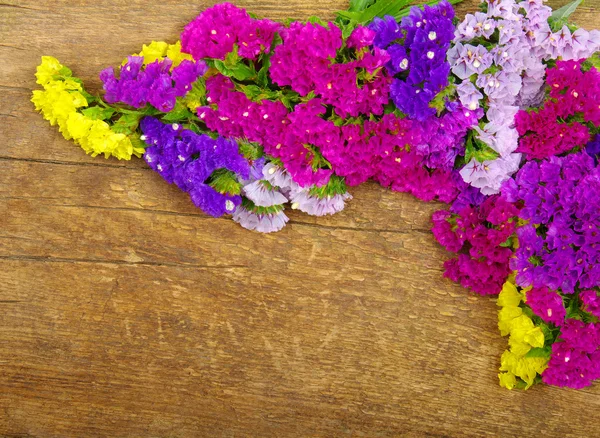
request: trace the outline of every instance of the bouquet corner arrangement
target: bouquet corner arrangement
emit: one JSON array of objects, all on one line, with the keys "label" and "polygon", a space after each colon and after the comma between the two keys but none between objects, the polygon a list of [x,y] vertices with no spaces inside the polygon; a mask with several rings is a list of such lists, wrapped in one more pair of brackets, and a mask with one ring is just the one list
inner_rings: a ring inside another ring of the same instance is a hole
[{"label": "bouquet corner arrangement", "polygon": [[433,214],[432,231],[438,242],[454,255],[445,264],[445,276],[475,293],[498,296],[499,330],[509,343],[501,357],[499,379],[501,387],[526,389],[538,383],[582,389],[600,378],[600,71],[600,31],[581,29],[568,21],[581,0],[554,11],[541,0],[483,0],[479,12],[456,18],[452,0],[413,6],[408,0],[351,0],[348,10],[338,12],[336,20],[275,21],[262,19],[228,2],[207,9],[186,26],[177,43],[152,42],[118,65],[101,71],[102,95],[91,95],[71,70],[52,57],[44,56],[35,76],[42,89],[34,91],[32,101],[41,115],[88,154],[127,160],[141,158],[168,183],[187,193],[194,205],[212,217],[229,217],[246,229],[267,233],[279,231],[288,223],[287,208],[320,217],[342,211],[353,187],[371,179],[394,191],[407,192],[424,201],[438,200],[449,206]]}]

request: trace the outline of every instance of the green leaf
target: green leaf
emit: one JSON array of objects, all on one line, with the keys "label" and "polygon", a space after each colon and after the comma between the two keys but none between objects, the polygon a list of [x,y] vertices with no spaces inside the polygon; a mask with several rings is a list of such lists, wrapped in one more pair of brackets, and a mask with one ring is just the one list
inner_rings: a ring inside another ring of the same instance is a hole
[{"label": "green leaf", "polygon": [[208,184],[218,192],[224,194],[235,195],[239,195],[241,192],[241,184],[238,182],[234,173],[226,169],[217,169],[211,176],[211,182]]},{"label": "green leaf", "polygon": [[241,62],[232,66],[227,66],[225,62],[220,60],[213,60],[214,66],[220,73],[226,76],[231,77],[239,81],[244,81],[252,79],[256,77],[256,72],[253,67],[250,67]]},{"label": "green leaf", "polygon": [[308,16],[307,22],[315,24],[318,24],[324,27],[327,27],[327,22],[316,16],[310,16],[309,18]]},{"label": "green leaf", "polygon": [[129,135],[133,133],[137,130],[142,114],[133,112],[132,113],[122,114],[120,118],[113,124],[111,128],[114,132]]},{"label": "green leaf", "polygon": [[547,324],[543,323],[542,322],[539,326],[544,334],[545,342],[546,345],[549,345],[553,343],[555,339],[555,335],[554,334]]},{"label": "green leaf", "polygon": [[195,115],[191,112],[185,104],[183,100],[177,99],[174,109],[162,117],[162,121],[168,123],[181,122],[186,121],[190,119]]},{"label": "green leaf", "polygon": [[383,17],[387,15],[395,16],[397,14],[405,7],[410,4],[411,0],[378,0],[360,12],[342,11],[338,12],[338,15],[349,20],[354,20],[360,24],[365,24],[371,22],[376,17]]},{"label": "green leaf", "polygon": [[262,215],[269,214],[276,214],[284,210],[284,205],[276,205],[268,207],[263,207],[257,206],[250,200],[246,198],[242,198],[242,203],[243,207],[252,212],[256,214]]},{"label": "green leaf", "polygon": [[359,23],[353,19],[351,19],[345,24],[339,24],[340,27],[342,31],[342,36],[344,40],[347,40],[350,36]]},{"label": "green leaf", "polygon": [[557,22],[561,23],[559,27],[562,27],[562,24],[566,23],[567,20],[577,8],[584,0],[574,0],[574,1],[554,11],[549,19],[550,24],[557,23]]},{"label": "green leaf", "polygon": [[345,183],[345,179],[334,174],[330,178],[327,184],[320,187],[312,187],[309,191],[310,196],[315,196],[321,199],[326,197],[330,197],[347,193],[347,186]]},{"label": "green leaf", "polygon": [[81,110],[82,114],[94,120],[107,120],[111,118],[115,112],[115,108],[107,107],[95,106],[91,107]]},{"label": "green leaf", "polygon": [[439,92],[430,103],[429,106],[437,110],[439,116],[446,107],[446,102],[447,98],[451,97],[455,92],[456,87],[452,84],[450,84]]},{"label": "green leaf", "polygon": [[261,102],[266,99],[278,99],[281,93],[274,91],[272,91],[266,88],[262,88],[256,85],[250,85],[236,84],[236,88],[241,91],[245,94],[247,98],[255,102]]},{"label": "green leaf", "polygon": [[65,66],[62,66],[62,67],[59,71],[60,76],[65,77],[72,77],[72,70]]},{"label": "green leaf", "polygon": [[486,144],[474,138],[473,137],[472,131],[470,131],[466,141],[465,152],[465,160],[468,164],[473,158],[480,163],[498,158],[498,153],[492,149]]},{"label": "green leaf", "polygon": [[128,136],[135,150],[136,149],[144,149],[148,146],[145,142],[140,139],[140,135],[136,132],[129,135]]},{"label": "green leaf", "polygon": [[546,347],[536,348],[532,348],[529,352],[525,354],[524,358],[544,358],[549,359],[551,355],[551,347],[547,346]]},{"label": "green leaf", "polygon": [[249,142],[241,140],[237,140],[240,153],[248,160],[255,160],[263,156],[263,148],[260,144],[256,143]]},{"label": "green leaf", "polygon": [[360,12],[362,11],[372,4],[375,0],[350,0],[350,7],[349,5],[348,11],[353,12]]},{"label": "green leaf", "polygon": [[205,101],[206,94],[206,90],[205,79],[202,77],[197,80],[194,83],[191,90],[185,95],[183,101],[186,105],[191,111],[195,111],[199,107],[204,105]]}]

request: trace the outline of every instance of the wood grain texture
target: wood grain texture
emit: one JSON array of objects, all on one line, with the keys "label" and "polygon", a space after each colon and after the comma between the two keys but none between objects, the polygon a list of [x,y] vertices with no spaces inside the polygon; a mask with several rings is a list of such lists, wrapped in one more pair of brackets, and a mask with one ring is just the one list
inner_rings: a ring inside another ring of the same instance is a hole
[{"label": "wood grain texture", "polygon": [[[369,184],[353,189],[354,199],[343,213],[326,219],[292,213],[290,225],[278,234],[263,236],[243,230],[230,220],[205,218],[177,188],[167,185],[139,160],[124,162],[88,157],[34,113],[29,97],[34,85],[33,73],[42,53],[55,55],[97,91],[97,73],[152,40],[176,41],[182,26],[213,1],[9,1],[0,3],[0,345],[0,437],[124,437],[343,436],[366,437],[411,436],[600,436],[600,384],[578,392],[541,386],[524,393],[499,389],[496,375],[500,355],[507,343],[497,334],[495,300],[472,295],[442,277],[442,263],[447,257],[428,231],[430,214],[439,207]],[[236,1],[260,15],[273,18],[319,16],[329,18],[346,3],[342,0]],[[578,24],[600,28],[600,1],[590,0],[574,15]],[[474,0],[459,6],[460,15],[477,8]]]}]

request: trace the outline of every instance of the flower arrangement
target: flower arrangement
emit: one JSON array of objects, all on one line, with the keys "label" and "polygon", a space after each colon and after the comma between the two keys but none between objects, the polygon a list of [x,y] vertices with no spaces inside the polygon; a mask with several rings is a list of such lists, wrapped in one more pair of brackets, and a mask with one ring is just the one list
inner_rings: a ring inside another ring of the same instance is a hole
[{"label": "flower arrangement", "polygon": [[437,200],[450,206],[433,214],[433,235],[454,257],[445,262],[445,276],[478,294],[498,296],[500,333],[508,338],[508,348],[501,358],[499,381],[503,387],[527,389],[537,382],[580,389],[600,378],[600,72],[600,31],[579,29],[567,21],[580,0],[554,12],[540,0],[483,0],[481,10],[458,21],[451,4],[445,0],[411,8],[408,0],[355,0],[330,23],[319,20],[277,22],[258,18],[229,3],[216,4],[187,25],[177,43],[151,42],[119,65],[102,70],[103,96],[92,96],[68,68],[52,57],[43,57],[35,77],[44,90],[34,90],[32,102],[47,120],[89,154],[126,160],[139,156],[167,182],[188,193],[193,204],[212,217],[228,216],[248,230],[266,233],[279,231],[287,224],[286,207],[317,216],[336,214],[352,198],[347,189],[369,180],[426,201]]}]

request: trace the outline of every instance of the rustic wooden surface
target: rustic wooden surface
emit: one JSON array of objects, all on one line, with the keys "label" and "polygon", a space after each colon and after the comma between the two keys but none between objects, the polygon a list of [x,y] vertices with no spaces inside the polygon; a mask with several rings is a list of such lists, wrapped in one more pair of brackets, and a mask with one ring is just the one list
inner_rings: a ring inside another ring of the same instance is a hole
[{"label": "rustic wooden surface", "polygon": [[[96,73],[153,40],[175,41],[183,25],[212,2],[154,1],[93,1],[9,0],[0,6],[0,436],[22,437],[419,436],[600,436],[600,384],[579,392],[539,386],[525,393],[501,389],[497,383],[497,366],[507,342],[497,333],[495,300],[472,295],[442,277],[441,263],[448,257],[428,232],[430,215],[437,207],[369,184],[353,190],[355,199],[342,214],[321,220],[294,213],[286,230],[267,237],[246,231],[229,220],[207,218],[194,209],[187,196],[163,181],[139,160],[124,162],[88,157],[35,114],[29,100],[34,84],[33,72],[42,54],[54,54],[95,90],[99,85]],[[277,18],[317,15],[327,18],[346,4],[343,0],[236,1],[262,16]],[[600,28],[600,1],[591,0],[574,16],[581,25]],[[459,8],[461,15],[477,6],[470,0]]]}]

